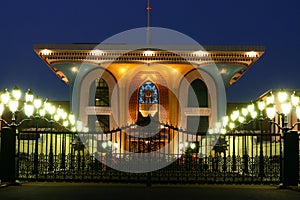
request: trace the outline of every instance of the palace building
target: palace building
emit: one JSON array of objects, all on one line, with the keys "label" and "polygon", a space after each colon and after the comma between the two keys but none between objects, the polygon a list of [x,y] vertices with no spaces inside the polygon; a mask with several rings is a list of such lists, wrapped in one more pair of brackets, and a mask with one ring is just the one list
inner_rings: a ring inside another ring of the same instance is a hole
[{"label": "palace building", "polygon": [[[208,46],[204,47],[206,51],[199,50],[192,46],[179,46],[169,47],[167,52],[164,47],[156,46],[150,47],[112,44],[108,45],[86,44],[77,44],[59,45],[35,45],[34,49],[37,54],[57,75],[63,81],[70,86],[72,93],[71,99],[73,112],[79,116],[87,126],[90,116],[99,116],[103,130],[108,130],[137,121],[139,112],[145,117],[150,113],[153,117],[155,113],[160,121],[186,128],[194,125],[187,123],[195,118],[201,118],[199,129],[211,127],[226,111],[226,89],[236,82],[256,60],[261,57],[264,52],[264,48],[255,46]],[[195,93],[197,101],[190,101],[193,97],[188,93]],[[186,79],[189,85],[186,85],[182,79]],[[223,82],[218,82],[221,76]],[[216,65],[216,72],[213,65]]]},{"label": "palace building", "polygon": [[227,106],[226,95],[227,88],[236,83],[252,64],[256,62],[264,53],[264,47],[258,46],[204,46],[202,50],[197,46],[173,46],[110,44],[35,44],[34,51],[60,79],[70,86],[72,93],[70,98],[72,110],[78,117],[91,131],[107,131],[129,124],[134,124],[143,126],[153,120],[173,125],[182,129],[194,132],[207,132],[207,128],[212,128],[221,117],[225,115]]}]

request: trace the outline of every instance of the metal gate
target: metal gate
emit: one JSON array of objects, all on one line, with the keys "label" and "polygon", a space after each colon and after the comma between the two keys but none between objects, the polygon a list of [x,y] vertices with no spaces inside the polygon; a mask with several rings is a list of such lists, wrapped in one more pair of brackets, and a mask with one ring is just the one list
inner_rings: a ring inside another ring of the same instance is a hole
[{"label": "metal gate", "polygon": [[[164,125],[163,129],[158,134],[145,138],[137,137],[142,134],[148,134],[147,131],[130,126],[103,133],[83,133],[84,137],[72,132],[59,132],[46,130],[20,131],[16,135],[16,163],[17,179],[24,181],[65,181],[98,182],[151,183],[280,183],[282,179],[282,166],[283,160],[282,147],[283,147],[281,134],[257,133],[230,133],[222,135],[191,134],[169,125]],[[150,151],[155,151],[173,140],[181,141],[171,148],[173,152],[167,152],[168,157],[176,158],[174,162],[161,169],[146,173],[133,173],[118,171],[98,160],[109,159],[116,164],[126,164],[126,160],[134,159],[134,155]],[[102,151],[100,159],[94,154],[98,151]],[[127,151],[123,151],[125,147]]]}]

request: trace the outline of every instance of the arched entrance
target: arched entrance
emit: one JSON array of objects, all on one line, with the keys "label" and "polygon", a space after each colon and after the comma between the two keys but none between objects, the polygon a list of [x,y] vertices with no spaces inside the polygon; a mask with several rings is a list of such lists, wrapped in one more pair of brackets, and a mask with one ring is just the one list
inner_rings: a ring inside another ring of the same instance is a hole
[{"label": "arched entrance", "polygon": [[130,79],[128,86],[128,98],[129,102],[128,111],[128,115],[127,119],[133,120],[126,123],[136,123],[139,117],[147,117],[148,115],[156,119],[161,122],[169,122],[169,101],[170,91],[167,87],[167,83],[163,76],[159,72],[153,71],[139,71],[134,77]]}]

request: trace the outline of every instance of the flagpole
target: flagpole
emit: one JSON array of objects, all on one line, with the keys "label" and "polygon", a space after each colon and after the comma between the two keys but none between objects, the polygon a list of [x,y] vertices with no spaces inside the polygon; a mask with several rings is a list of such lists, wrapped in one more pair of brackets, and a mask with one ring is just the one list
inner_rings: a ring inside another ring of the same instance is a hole
[{"label": "flagpole", "polygon": [[150,0],[148,0],[148,5],[146,9],[148,13],[147,28],[147,44],[149,45],[151,44],[151,40],[150,25],[151,20],[150,22],[151,13],[150,15],[152,8],[150,6]]}]

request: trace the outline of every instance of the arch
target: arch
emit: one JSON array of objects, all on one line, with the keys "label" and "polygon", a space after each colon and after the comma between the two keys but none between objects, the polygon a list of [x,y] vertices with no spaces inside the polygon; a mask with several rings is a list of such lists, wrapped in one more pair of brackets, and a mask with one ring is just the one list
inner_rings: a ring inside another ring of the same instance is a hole
[{"label": "arch", "polygon": [[[140,88],[145,82],[149,81],[156,85],[155,86],[157,90],[157,98],[159,102],[156,104],[158,108],[158,111],[159,115],[157,115],[159,121],[168,122],[169,118],[169,92],[170,92],[166,86],[167,86],[166,80],[164,78],[159,72],[155,71],[147,71],[141,70],[136,73],[130,77],[129,83],[125,83],[123,84],[127,84],[126,91],[127,91],[128,99],[128,109],[126,112],[127,116],[128,117],[124,119],[124,121],[129,123],[136,122],[138,118],[139,104],[139,96]],[[130,119],[130,121],[127,120]]]},{"label": "arch", "polygon": [[[106,69],[101,67],[88,64],[82,65],[79,73],[73,89],[72,100],[72,107],[75,110],[78,117],[83,123],[84,125],[88,125],[88,118],[93,116],[92,121],[97,120],[98,115],[109,115],[109,127],[112,128],[116,127],[119,122],[119,118],[118,114],[119,108],[119,88],[115,77]],[[108,88],[105,93],[109,96],[105,99],[109,99],[108,106],[95,106],[96,86],[96,82],[100,77],[106,84]]]},{"label": "arch", "polygon": [[[180,105],[181,106],[179,118],[180,122],[179,121],[180,126],[184,129],[188,129],[188,122],[188,118],[193,118],[198,121],[208,121],[209,127],[211,127],[217,122],[219,109],[218,102],[219,98],[217,86],[213,76],[205,71],[201,69],[194,69],[185,74],[184,79],[180,81],[179,91]],[[208,94],[204,102],[201,102],[201,94]],[[199,127],[193,127],[194,131],[197,131]],[[199,86],[203,91],[198,91]],[[192,98],[194,102],[190,102]]]},{"label": "arch", "polygon": [[[188,91],[188,107],[208,107],[208,89],[206,85],[201,79],[197,78],[190,84]],[[195,95],[195,98],[192,97],[194,97]],[[193,95],[194,93],[194,96]]]}]

